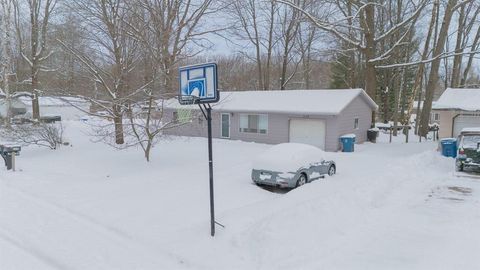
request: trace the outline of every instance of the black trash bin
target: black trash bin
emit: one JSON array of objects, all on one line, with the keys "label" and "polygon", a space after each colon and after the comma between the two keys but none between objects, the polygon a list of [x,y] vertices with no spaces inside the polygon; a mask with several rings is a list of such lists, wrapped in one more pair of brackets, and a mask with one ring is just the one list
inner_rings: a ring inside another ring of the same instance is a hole
[{"label": "black trash bin", "polygon": [[367,137],[368,141],[373,142],[371,143],[376,143],[376,139],[377,139],[379,133],[379,129],[377,128],[372,128],[367,131]]}]

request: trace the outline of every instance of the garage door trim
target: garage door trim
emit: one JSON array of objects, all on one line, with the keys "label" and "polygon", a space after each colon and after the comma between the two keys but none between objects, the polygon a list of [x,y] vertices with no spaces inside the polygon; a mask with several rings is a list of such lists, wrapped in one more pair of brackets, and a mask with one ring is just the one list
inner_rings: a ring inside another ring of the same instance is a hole
[{"label": "garage door trim", "polygon": [[[322,131],[321,129],[320,135],[324,138],[319,138],[318,143],[309,143],[323,149],[324,151],[327,147],[326,143],[327,131],[327,123],[326,119],[308,118],[291,118],[292,119],[289,119],[288,141],[290,142],[294,142],[291,140],[295,138],[292,137],[292,123],[296,121],[300,121],[299,122],[303,121],[308,122],[308,121],[321,123],[320,127],[321,125]],[[298,142],[300,143],[304,143],[309,144],[308,142]]]},{"label": "garage door trim", "polygon": [[451,134],[453,138],[455,135],[456,120],[460,117],[463,116],[470,116],[475,117],[475,116],[480,118],[480,113],[463,113],[455,115],[452,119],[452,127]]}]

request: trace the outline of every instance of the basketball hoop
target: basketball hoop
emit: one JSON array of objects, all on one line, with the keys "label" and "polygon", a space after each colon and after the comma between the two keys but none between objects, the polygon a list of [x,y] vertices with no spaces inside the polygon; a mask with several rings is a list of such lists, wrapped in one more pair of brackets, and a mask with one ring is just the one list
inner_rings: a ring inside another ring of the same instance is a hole
[{"label": "basketball hoop", "polygon": [[177,98],[180,104],[183,105],[188,105],[199,104],[199,97],[194,95],[178,95]]}]

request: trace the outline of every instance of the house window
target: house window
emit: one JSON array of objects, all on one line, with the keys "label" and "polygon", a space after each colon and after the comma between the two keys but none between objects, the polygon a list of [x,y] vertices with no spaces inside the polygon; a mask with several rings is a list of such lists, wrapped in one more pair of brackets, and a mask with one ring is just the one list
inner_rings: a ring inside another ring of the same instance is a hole
[{"label": "house window", "polygon": [[354,129],[359,129],[359,118],[358,117],[354,119]]},{"label": "house window", "polygon": [[268,116],[266,115],[259,115],[241,114],[240,117],[240,126],[239,131],[242,132],[247,133],[251,133],[266,134],[268,129]]},{"label": "house window", "polygon": [[434,116],[434,121],[439,121],[440,119],[439,120],[440,116],[439,113],[435,113]]}]

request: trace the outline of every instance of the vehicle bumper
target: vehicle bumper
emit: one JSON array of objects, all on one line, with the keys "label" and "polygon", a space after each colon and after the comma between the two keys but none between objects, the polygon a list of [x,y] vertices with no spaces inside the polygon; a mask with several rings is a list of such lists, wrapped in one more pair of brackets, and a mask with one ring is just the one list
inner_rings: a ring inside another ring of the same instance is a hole
[{"label": "vehicle bumper", "polygon": [[262,185],[274,186],[282,188],[292,188],[296,186],[296,173],[283,173],[270,171],[258,170],[253,169],[252,172],[252,179],[254,183]]},{"label": "vehicle bumper", "polygon": [[467,159],[468,160],[461,159],[457,159],[457,161],[456,162],[458,167],[462,167],[465,170],[480,171],[480,163],[478,162],[471,161]]}]

